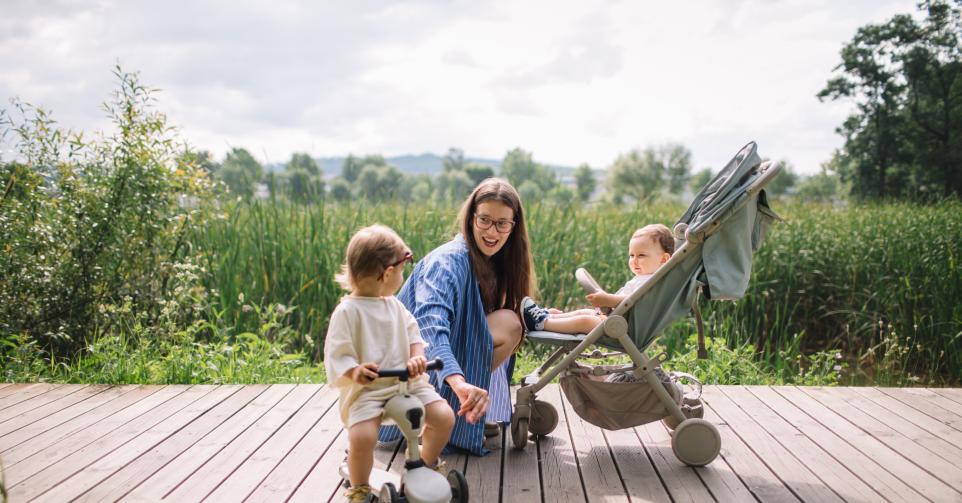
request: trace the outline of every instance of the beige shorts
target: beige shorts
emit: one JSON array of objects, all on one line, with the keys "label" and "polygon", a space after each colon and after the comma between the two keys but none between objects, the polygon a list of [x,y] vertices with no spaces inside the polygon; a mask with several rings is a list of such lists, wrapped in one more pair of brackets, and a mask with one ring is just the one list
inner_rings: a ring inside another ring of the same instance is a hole
[{"label": "beige shorts", "polygon": [[[349,407],[347,423],[348,428],[360,422],[379,417],[382,413],[385,405],[388,400],[397,394],[398,385],[393,385],[388,387],[368,390],[364,390]],[[425,379],[408,383],[408,392],[419,399],[424,406],[434,402],[443,400],[432,385]]]}]

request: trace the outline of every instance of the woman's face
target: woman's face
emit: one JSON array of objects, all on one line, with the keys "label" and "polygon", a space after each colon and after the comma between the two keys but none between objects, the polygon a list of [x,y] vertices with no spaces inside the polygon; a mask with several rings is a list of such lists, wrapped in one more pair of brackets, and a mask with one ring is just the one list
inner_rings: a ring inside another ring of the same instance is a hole
[{"label": "woman's face", "polygon": [[[473,234],[474,240],[480,250],[485,256],[490,257],[502,249],[514,229],[514,212],[512,208],[499,201],[489,200],[476,205],[472,223]],[[498,227],[509,227],[506,232],[498,232]],[[490,225],[485,229],[481,227],[485,224]],[[505,222],[511,222],[510,226]]]}]

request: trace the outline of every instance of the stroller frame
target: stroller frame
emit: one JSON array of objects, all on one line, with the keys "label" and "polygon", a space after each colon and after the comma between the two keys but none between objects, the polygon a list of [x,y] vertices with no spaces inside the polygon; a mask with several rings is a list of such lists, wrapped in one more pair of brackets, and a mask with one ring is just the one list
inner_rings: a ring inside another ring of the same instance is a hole
[{"label": "stroller frame", "polygon": [[[645,380],[669,414],[663,420],[672,432],[672,448],[680,461],[693,466],[702,466],[711,462],[719,454],[721,443],[719,434],[715,425],[699,417],[688,417],[666,388],[654,371],[661,361],[652,359],[630,338],[627,314],[633,305],[688,255],[701,252],[705,238],[719,230],[725,221],[751,201],[777,175],[782,166],[767,160],[752,167],[750,173],[757,174],[757,178],[723,214],[697,229],[687,229],[684,241],[668,261],[657,270],[651,278],[616,307],[604,322],[585,335],[572,335],[541,331],[530,332],[527,337],[535,342],[560,345],[539,368],[522,379],[522,385],[517,389],[514,410],[511,422],[511,434],[515,448],[522,449],[526,447],[529,433],[536,435],[547,435],[557,426],[558,413],[550,403],[536,399],[537,393],[563,372],[584,372],[577,363],[578,358],[599,356],[597,349],[593,354],[582,354],[604,335],[618,342],[633,363],[622,370],[632,370],[636,380]],[[692,305],[695,315],[700,340],[703,340],[703,331],[696,294]],[[603,375],[611,370],[595,370],[594,375]],[[750,143],[742,151],[751,147],[754,154],[754,144]]]}]

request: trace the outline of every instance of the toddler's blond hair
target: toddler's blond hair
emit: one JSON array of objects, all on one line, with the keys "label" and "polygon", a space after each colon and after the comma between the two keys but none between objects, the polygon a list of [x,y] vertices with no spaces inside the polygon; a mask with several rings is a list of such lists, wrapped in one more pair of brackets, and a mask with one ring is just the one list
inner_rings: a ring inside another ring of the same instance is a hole
[{"label": "toddler's blond hair", "polygon": [[335,275],[335,280],[344,290],[353,291],[361,278],[372,277],[380,277],[389,265],[400,259],[408,250],[406,245],[399,235],[392,229],[379,223],[361,229],[354,234],[349,243],[345,255],[345,261],[342,266],[341,272]]}]

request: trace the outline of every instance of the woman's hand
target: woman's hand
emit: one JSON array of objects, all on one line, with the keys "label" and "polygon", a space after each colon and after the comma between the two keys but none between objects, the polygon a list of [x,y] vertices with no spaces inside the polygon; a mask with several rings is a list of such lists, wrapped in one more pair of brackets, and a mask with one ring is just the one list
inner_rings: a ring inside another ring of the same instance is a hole
[{"label": "woman's hand", "polygon": [[349,371],[351,379],[359,384],[364,385],[368,384],[377,378],[378,364],[373,362],[366,362],[353,368]]},{"label": "woman's hand", "polygon": [[563,313],[563,311],[559,309],[555,308],[549,308],[546,310],[550,313],[548,314],[559,314]]},{"label": "woman's hand", "polygon": [[458,398],[461,405],[457,413],[458,416],[463,416],[470,424],[474,424],[484,416],[490,403],[487,391],[481,388],[472,385],[465,380],[463,376],[459,375],[453,375],[448,377],[446,381]]},{"label": "woman's hand", "polygon": [[412,377],[416,377],[426,372],[427,363],[427,359],[422,355],[417,355],[410,358],[406,363],[406,367],[411,378]]}]

